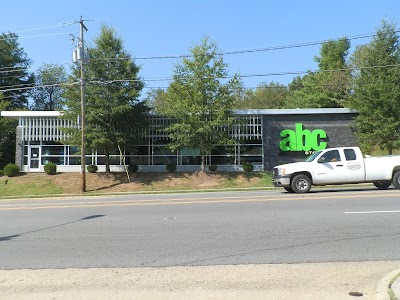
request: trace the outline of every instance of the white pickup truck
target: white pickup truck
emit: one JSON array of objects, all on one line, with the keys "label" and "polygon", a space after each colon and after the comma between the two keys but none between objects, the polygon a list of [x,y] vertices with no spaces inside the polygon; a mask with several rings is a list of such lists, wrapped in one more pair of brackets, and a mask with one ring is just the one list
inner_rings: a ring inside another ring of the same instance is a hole
[{"label": "white pickup truck", "polygon": [[380,189],[388,189],[392,183],[395,188],[400,189],[400,156],[385,156],[375,157],[367,156],[363,157],[361,150],[357,147],[341,147],[337,148],[330,148],[323,150],[317,151],[307,158],[305,162],[290,163],[274,167],[272,181],[275,187],[283,187],[287,192],[304,193],[309,191],[312,185],[318,186],[329,185],[344,184],[365,183],[370,182]]}]

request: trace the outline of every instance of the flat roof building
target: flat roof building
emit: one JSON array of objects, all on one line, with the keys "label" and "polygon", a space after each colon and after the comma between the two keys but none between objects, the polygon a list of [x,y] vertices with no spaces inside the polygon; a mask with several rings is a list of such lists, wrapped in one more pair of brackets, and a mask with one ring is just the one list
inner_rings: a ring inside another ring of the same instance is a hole
[{"label": "flat roof building", "polygon": [[[357,114],[354,110],[343,108],[313,108],[311,109],[282,109],[238,110],[233,112],[238,122],[228,129],[234,143],[227,145],[218,145],[206,156],[206,165],[218,165],[218,171],[242,171],[242,163],[247,162],[253,163],[256,171],[270,171],[275,165],[283,163],[303,160],[313,151],[328,147],[351,146],[357,145],[355,136],[351,127]],[[64,144],[66,136],[62,128],[77,127],[76,123],[63,119],[62,112],[54,111],[2,111],[0,116],[18,120],[16,131],[16,152],[15,163],[20,166],[22,172],[44,172],[43,166],[49,162],[56,163],[58,172],[80,172],[80,150],[78,146]],[[137,164],[141,172],[158,172],[165,171],[165,165],[169,163],[177,164],[177,171],[189,172],[200,170],[201,158],[198,149],[186,148],[172,153],[168,147],[169,137],[162,129],[167,125],[171,123],[170,119],[154,114],[147,115],[149,125],[144,134],[143,142],[134,149],[123,149],[123,153],[113,152],[110,157],[110,167],[112,171],[123,171],[126,164]],[[94,164],[98,166],[100,172],[105,171],[105,154],[93,148],[86,156],[86,164]]]}]

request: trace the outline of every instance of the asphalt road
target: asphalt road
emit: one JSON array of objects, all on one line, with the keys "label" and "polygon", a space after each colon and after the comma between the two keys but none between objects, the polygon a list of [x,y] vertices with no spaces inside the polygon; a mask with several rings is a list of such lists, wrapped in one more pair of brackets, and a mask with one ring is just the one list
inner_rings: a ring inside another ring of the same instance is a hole
[{"label": "asphalt road", "polygon": [[228,265],[378,261],[400,260],[400,191],[392,189],[385,191],[369,188],[355,189],[314,189],[313,193],[303,195],[289,194],[281,191],[229,192],[158,195],[137,195],[84,197],[44,199],[30,199],[0,200],[0,269],[107,268]]}]

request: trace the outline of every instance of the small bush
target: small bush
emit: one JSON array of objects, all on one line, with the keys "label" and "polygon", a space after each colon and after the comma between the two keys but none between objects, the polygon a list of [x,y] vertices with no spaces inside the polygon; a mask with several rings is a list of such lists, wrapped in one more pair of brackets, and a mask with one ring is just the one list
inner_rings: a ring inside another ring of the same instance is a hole
[{"label": "small bush", "polygon": [[4,174],[9,177],[13,177],[18,175],[20,171],[20,169],[16,164],[10,163],[4,167]]},{"label": "small bush", "polygon": [[175,172],[176,170],[176,165],[174,163],[170,163],[166,165],[166,170],[169,172]]},{"label": "small bush", "polygon": [[46,174],[52,175],[57,173],[57,165],[51,162],[48,163],[44,165],[44,170]]},{"label": "small bush", "polygon": [[130,164],[128,167],[129,172],[137,172],[139,169],[138,165],[136,164]]},{"label": "small bush", "polygon": [[99,170],[98,169],[97,165],[89,164],[91,165],[87,165],[87,171],[90,173],[95,173]]},{"label": "small bush", "polygon": [[3,170],[0,170],[0,177],[4,175]]},{"label": "small bush", "polygon": [[243,170],[246,172],[252,172],[254,169],[254,165],[251,163],[245,162],[247,163],[243,163],[242,166]]},{"label": "small bush", "polygon": [[209,165],[208,168],[210,172],[215,172],[217,169],[217,165]]}]

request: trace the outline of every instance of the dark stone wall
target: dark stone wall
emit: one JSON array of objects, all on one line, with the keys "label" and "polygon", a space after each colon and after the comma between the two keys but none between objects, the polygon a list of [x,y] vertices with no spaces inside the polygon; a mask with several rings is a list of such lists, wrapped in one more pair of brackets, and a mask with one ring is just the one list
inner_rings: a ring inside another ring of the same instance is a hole
[{"label": "dark stone wall", "polygon": [[21,169],[22,169],[23,163],[23,149],[22,132],[22,128],[21,126],[17,126],[16,131],[16,143],[15,160],[15,164]]},{"label": "dark stone wall", "polygon": [[281,131],[285,129],[295,130],[295,123],[303,123],[303,128],[312,131],[316,129],[323,129],[327,135],[327,147],[358,146],[355,134],[350,126],[354,123],[356,113],[345,113],[341,114],[298,114],[276,115],[263,115],[263,132],[264,154],[264,169],[268,171],[272,170],[275,165],[299,161],[303,161],[310,154],[303,152],[285,152],[281,151],[279,145],[281,140],[280,135]]}]

